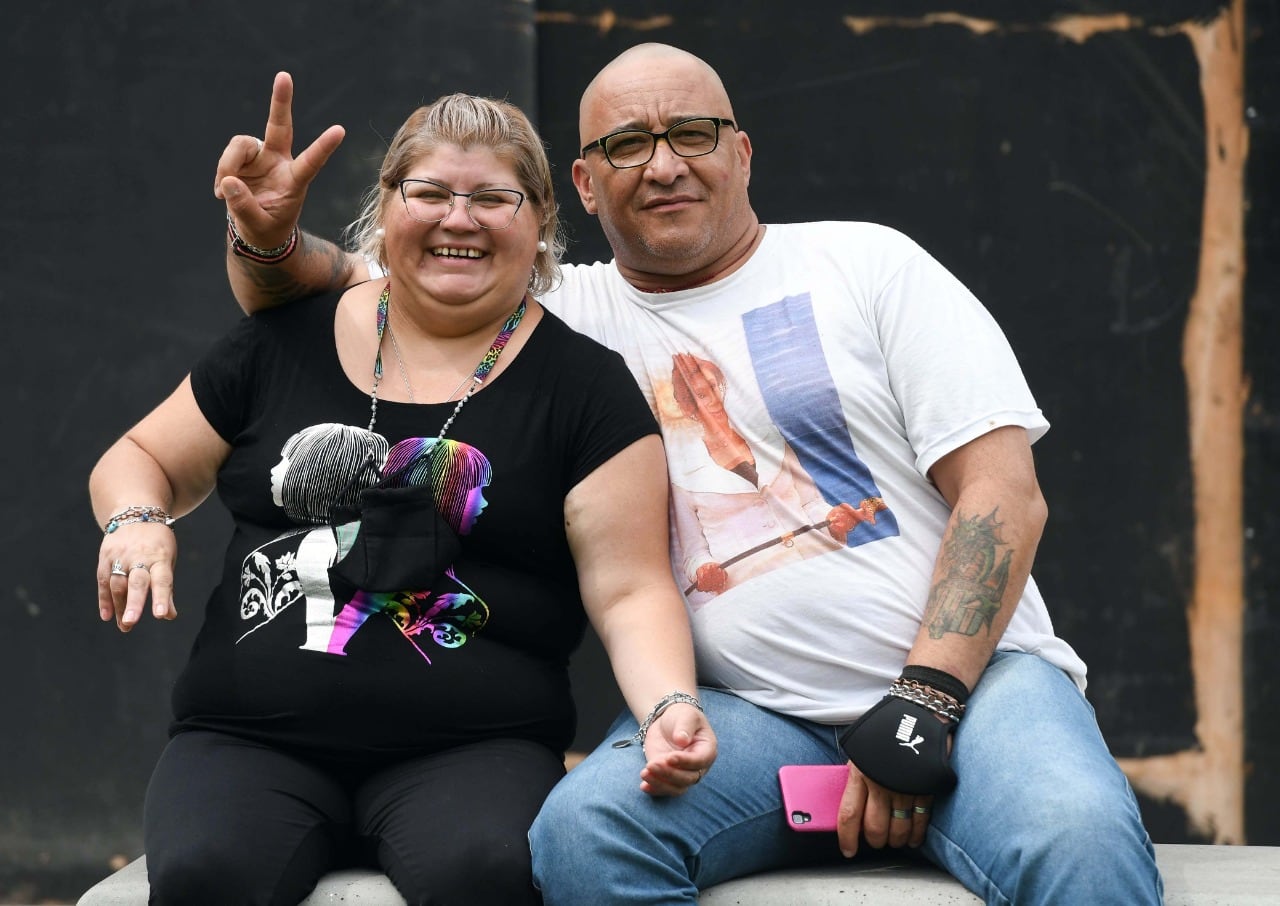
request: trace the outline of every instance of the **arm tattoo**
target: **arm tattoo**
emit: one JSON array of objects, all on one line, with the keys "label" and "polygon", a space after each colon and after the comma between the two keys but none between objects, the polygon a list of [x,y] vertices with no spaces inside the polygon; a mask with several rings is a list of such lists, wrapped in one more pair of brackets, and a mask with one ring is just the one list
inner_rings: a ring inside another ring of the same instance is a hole
[{"label": "arm tattoo", "polygon": [[344,288],[350,278],[350,266],[346,255],[337,245],[326,242],[308,242],[308,235],[303,231],[299,236],[299,247],[294,253],[306,258],[305,273],[312,276],[324,274],[323,283],[313,283],[308,277],[301,281],[278,267],[260,264],[241,257],[234,258],[241,270],[253,284],[277,303],[288,302],[327,291]]},{"label": "arm tattoo", "polygon": [[931,638],[938,639],[950,631],[974,637],[984,626],[989,633],[994,616],[1001,608],[1008,580],[1012,551],[1000,535],[1001,523],[996,520],[997,509],[986,517],[966,516],[959,513],[945,540],[939,563],[942,576],[931,591],[925,616]]}]

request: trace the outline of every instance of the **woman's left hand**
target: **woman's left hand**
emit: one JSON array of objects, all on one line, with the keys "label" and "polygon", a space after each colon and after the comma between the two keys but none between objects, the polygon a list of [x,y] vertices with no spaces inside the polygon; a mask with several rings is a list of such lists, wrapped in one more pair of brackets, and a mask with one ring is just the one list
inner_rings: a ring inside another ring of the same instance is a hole
[{"label": "woman's left hand", "polygon": [[105,622],[114,618],[120,631],[128,632],[137,624],[150,596],[152,612],[156,619],[173,620],[178,615],[173,601],[174,565],[176,558],[176,540],[172,528],[163,525],[140,523],[123,526],[103,538],[97,569],[98,602],[100,618]]},{"label": "woman's left hand", "polygon": [[683,794],[700,781],[713,764],[717,754],[716,736],[704,714],[690,705],[676,704],[664,710],[650,728],[645,739],[644,749],[648,760],[641,772],[641,790],[654,796],[677,796]]}]

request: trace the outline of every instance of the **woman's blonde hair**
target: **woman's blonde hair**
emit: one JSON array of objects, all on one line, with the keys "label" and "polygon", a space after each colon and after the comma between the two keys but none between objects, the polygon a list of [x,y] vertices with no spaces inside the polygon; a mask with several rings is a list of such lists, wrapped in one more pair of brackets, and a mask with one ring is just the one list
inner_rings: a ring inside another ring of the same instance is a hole
[{"label": "woman's blonde hair", "polygon": [[558,263],[564,244],[545,146],[525,114],[517,107],[504,101],[458,93],[448,95],[414,111],[396,132],[385,155],[377,184],[366,194],[359,218],[346,229],[346,238],[352,250],[387,270],[384,239],[381,231],[386,205],[400,203],[398,185],[417,161],[445,144],[464,149],[483,147],[512,164],[526,198],[539,218],[539,237],[548,248],[537,253],[529,285],[530,292],[538,296],[557,286],[560,276]]}]

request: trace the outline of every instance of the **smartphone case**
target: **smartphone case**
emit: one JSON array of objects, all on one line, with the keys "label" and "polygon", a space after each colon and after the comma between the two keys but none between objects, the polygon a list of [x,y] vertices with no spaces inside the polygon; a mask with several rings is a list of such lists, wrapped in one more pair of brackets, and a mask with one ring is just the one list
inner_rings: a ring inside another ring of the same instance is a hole
[{"label": "smartphone case", "polygon": [[787,765],[780,768],[778,774],[788,826],[797,831],[835,831],[837,827],[837,814],[848,777],[848,766],[843,764],[830,765]]}]

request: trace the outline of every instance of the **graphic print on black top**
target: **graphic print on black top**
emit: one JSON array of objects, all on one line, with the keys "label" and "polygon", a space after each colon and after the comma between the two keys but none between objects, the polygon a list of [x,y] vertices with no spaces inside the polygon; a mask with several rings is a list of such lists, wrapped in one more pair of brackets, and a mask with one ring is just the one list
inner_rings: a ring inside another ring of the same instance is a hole
[{"label": "graphic print on black top", "polygon": [[240,617],[247,627],[236,643],[245,643],[259,629],[289,612],[303,611],[301,649],[345,657],[348,643],[370,618],[386,617],[428,664],[432,659],[421,643],[428,638],[439,648],[458,649],[483,628],[490,617],[486,603],[454,572],[453,561],[461,551],[460,537],[468,534],[486,505],[483,490],[493,478],[490,463],[480,450],[455,440],[412,437],[391,446],[377,433],[343,424],[323,423],[302,429],[287,440],[271,474],[272,499],[290,518],[316,526],[283,533],[246,556],[240,574]]}]

